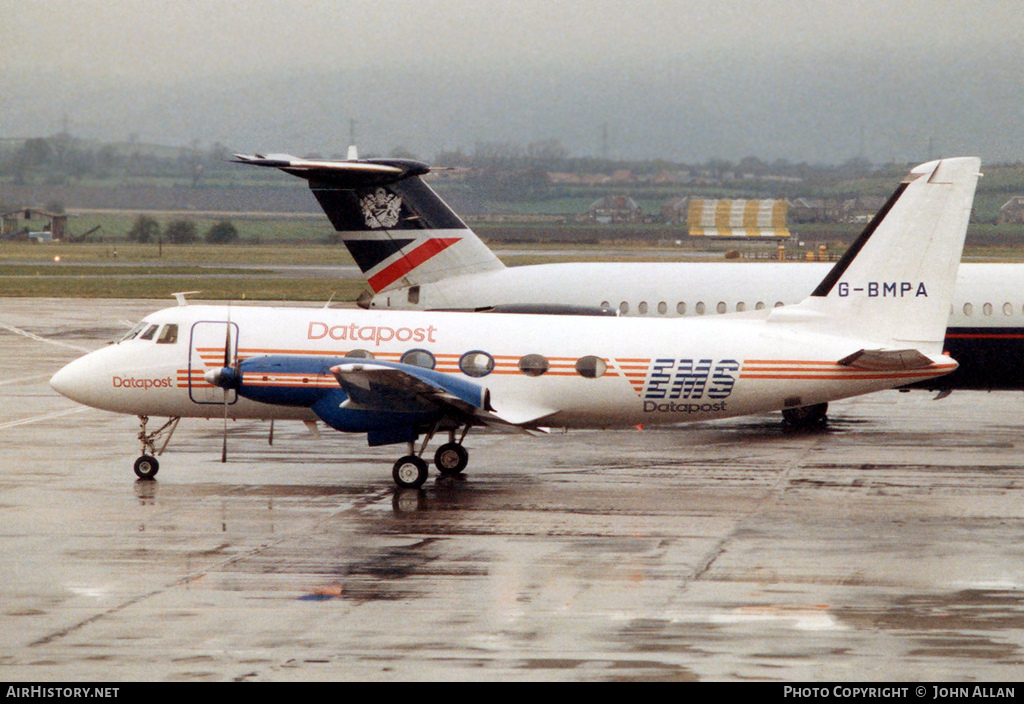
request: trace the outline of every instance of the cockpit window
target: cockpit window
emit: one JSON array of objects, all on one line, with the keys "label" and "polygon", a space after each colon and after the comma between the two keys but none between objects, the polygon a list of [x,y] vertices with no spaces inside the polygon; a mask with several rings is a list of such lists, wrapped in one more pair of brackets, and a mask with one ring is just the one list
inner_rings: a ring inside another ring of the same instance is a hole
[{"label": "cockpit window", "polygon": [[162,329],[157,339],[157,344],[176,344],[178,333],[178,324],[167,324]]},{"label": "cockpit window", "polygon": [[143,321],[134,326],[120,341],[126,341],[134,339],[139,333],[147,327],[148,323],[145,321]]},{"label": "cockpit window", "polygon": [[149,326],[139,337],[140,340],[151,340],[155,334],[159,327],[159,326],[154,324]]}]

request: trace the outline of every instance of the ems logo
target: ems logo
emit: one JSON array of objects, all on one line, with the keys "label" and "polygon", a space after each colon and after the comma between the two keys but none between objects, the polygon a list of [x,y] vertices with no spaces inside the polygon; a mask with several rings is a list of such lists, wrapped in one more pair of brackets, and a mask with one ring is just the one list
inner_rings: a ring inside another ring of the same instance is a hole
[{"label": "ems logo", "polygon": [[379,188],[375,191],[360,198],[360,206],[366,226],[371,229],[393,228],[399,221],[402,201],[400,197],[387,191],[383,188]]}]

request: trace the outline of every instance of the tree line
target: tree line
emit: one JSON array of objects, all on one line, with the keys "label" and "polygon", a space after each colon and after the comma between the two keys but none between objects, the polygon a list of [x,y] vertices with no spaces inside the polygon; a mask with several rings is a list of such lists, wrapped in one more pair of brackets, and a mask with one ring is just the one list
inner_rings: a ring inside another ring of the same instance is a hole
[{"label": "tree line", "polygon": [[[128,240],[141,243],[164,242],[171,244],[190,244],[198,241],[197,227],[193,221],[188,219],[174,219],[162,230],[157,220],[151,216],[139,215],[127,235]],[[203,236],[203,241],[210,244],[229,244],[238,240],[239,236],[236,228],[230,221],[225,219],[213,224]]]}]

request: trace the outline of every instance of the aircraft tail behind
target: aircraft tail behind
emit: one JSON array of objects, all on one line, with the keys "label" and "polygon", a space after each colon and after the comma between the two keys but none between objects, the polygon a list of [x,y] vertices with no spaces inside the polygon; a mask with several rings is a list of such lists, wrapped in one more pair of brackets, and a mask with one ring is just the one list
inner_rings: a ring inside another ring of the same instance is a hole
[{"label": "aircraft tail behind", "polygon": [[931,354],[941,353],[955,283],[980,168],[980,160],[971,156],[933,161],[914,168],[869,225],[810,296],[799,305],[775,309],[768,320],[802,322],[810,330],[874,341],[889,349],[912,348]]},{"label": "aircraft tail behind", "polygon": [[290,155],[257,155],[235,155],[235,162],[274,168],[308,180],[310,188],[375,293],[401,287],[430,283],[444,278],[501,269],[505,266],[476,235],[420,177],[430,171],[429,166],[420,162],[401,159],[379,159],[335,161],[301,159]]}]

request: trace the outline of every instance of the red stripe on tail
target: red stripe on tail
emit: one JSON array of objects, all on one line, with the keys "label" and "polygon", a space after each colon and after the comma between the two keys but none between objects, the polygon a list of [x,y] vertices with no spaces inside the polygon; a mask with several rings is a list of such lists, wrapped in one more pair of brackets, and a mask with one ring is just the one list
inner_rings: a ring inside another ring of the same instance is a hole
[{"label": "red stripe on tail", "polygon": [[368,282],[376,294],[406,274],[457,242],[461,241],[461,238],[435,238],[428,240],[411,251],[376,274],[368,278]]}]

